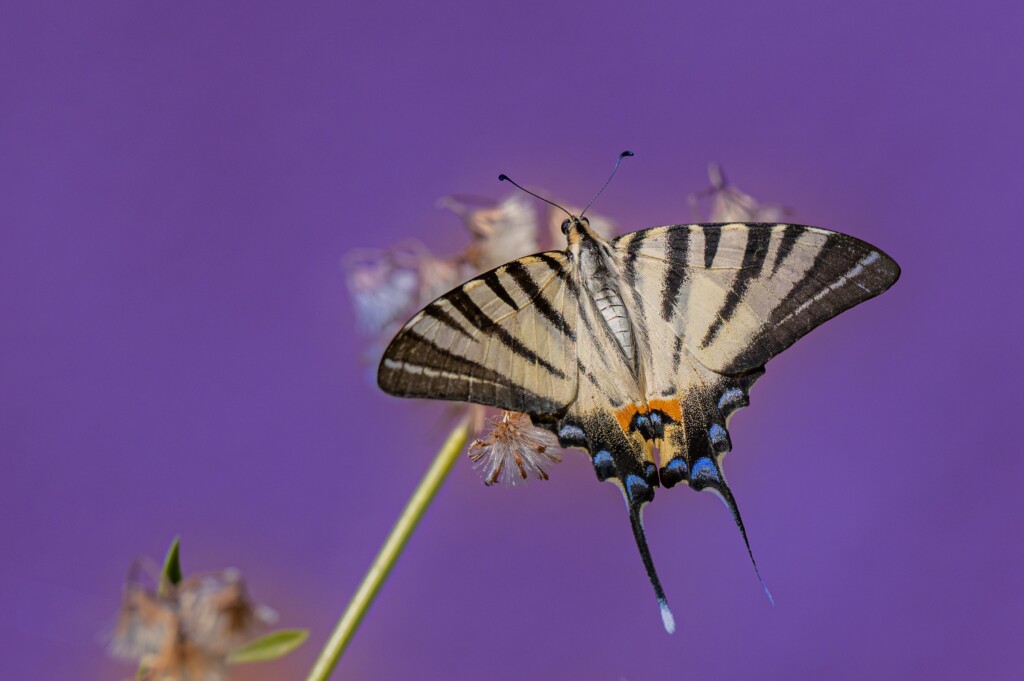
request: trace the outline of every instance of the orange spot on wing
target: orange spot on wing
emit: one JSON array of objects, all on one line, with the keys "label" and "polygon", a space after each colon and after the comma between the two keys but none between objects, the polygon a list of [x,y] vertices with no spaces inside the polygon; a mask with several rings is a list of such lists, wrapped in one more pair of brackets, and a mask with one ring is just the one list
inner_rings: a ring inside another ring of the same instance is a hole
[{"label": "orange spot on wing", "polygon": [[634,416],[638,413],[648,413],[652,410],[658,410],[676,422],[681,423],[682,419],[681,404],[678,399],[655,399],[646,404],[630,404],[614,412],[616,418],[624,432],[628,433],[630,424]]},{"label": "orange spot on wing", "polygon": [[649,401],[649,408],[653,410],[658,410],[678,423],[682,421],[681,405],[679,399],[659,399]]},{"label": "orange spot on wing", "polygon": [[621,409],[617,410],[614,414],[623,432],[629,434],[629,426],[634,415],[642,411],[646,412],[646,407],[634,403],[626,406]]}]

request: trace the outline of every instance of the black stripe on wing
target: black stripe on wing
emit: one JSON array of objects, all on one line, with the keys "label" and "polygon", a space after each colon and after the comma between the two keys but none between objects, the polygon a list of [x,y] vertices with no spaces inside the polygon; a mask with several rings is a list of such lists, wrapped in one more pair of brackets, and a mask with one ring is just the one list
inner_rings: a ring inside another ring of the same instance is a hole
[{"label": "black stripe on wing", "polygon": [[[815,328],[845,311],[884,292],[899,279],[900,269],[896,262],[881,250],[854,237],[839,233],[815,230],[825,234],[825,241],[808,269],[769,316],[759,333],[748,342],[747,347],[723,368],[725,373],[739,373],[761,366]],[[777,270],[785,269],[786,265],[782,258]],[[790,254],[801,247],[797,241]]]},{"label": "black stripe on wing", "polygon": [[772,275],[776,274],[792,250],[797,241],[806,230],[805,226],[789,224],[785,226],[779,247],[773,262],[770,273]]},{"label": "black stripe on wing", "polygon": [[541,294],[540,287],[531,275],[528,269],[521,262],[513,261],[506,266],[506,272],[533,303],[537,311],[557,329],[571,340],[576,341],[575,331],[571,327],[562,313],[554,308],[550,301]]},{"label": "black stripe on wing", "polygon": [[507,348],[523,359],[539,366],[559,378],[566,379],[566,374],[529,348],[518,338],[499,325],[479,308],[464,289],[460,288],[452,291],[445,297],[468,321],[481,331],[487,334],[492,335]]},{"label": "black stripe on wing", "polygon": [[406,331],[401,338],[401,343],[393,343],[378,368],[378,383],[387,393],[401,397],[422,397],[429,398],[461,391],[465,400],[498,406],[515,411],[540,414],[556,414],[565,406],[559,402],[539,395],[511,381],[505,376],[478,363],[444,349],[413,331]]},{"label": "black stripe on wing", "polygon": [[701,342],[700,348],[705,348],[709,346],[724,326],[733,316],[749,286],[761,274],[768,252],[769,244],[773,233],[766,229],[748,229],[748,237],[740,269],[737,273],[731,288],[727,293],[725,300],[715,319]]},{"label": "black stripe on wing", "polygon": [[501,300],[514,310],[518,310],[519,306],[502,284],[496,271],[492,270],[479,277],[489,289]]},{"label": "black stripe on wing", "polygon": [[[722,233],[722,225],[718,224],[711,224],[709,225],[700,225],[703,229],[705,243],[704,244],[704,268],[710,269],[716,257]],[[685,231],[689,231],[688,227]]]},{"label": "black stripe on wing", "polygon": [[549,252],[512,261],[463,284],[429,304],[398,333],[386,350],[378,371],[378,384],[385,392],[398,396],[471,401],[547,418],[557,415],[574,399],[578,377],[574,329],[578,304],[567,283],[573,281],[564,252]]},{"label": "black stripe on wing", "polygon": [[672,264],[666,268],[663,287],[664,294],[661,311],[662,317],[665,321],[670,320],[675,310],[676,300],[688,273],[689,247],[690,229],[677,229],[669,231],[666,240],[666,258]]}]

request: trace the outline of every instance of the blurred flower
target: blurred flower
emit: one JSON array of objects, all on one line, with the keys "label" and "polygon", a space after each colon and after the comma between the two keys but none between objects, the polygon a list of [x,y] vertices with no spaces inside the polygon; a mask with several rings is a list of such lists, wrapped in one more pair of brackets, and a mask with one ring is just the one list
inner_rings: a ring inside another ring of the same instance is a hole
[{"label": "blurred flower", "polygon": [[198,575],[185,579],[176,588],[181,627],[188,639],[196,642],[206,651],[225,655],[243,643],[261,626],[273,623],[277,617],[275,612],[266,606],[254,605],[248,597],[244,583],[239,572],[233,568],[221,572]]},{"label": "blurred flower", "polygon": [[472,443],[469,449],[469,456],[484,473],[486,485],[491,485],[500,480],[503,484],[512,485],[531,476],[545,480],[549,478],[545,468],[562,460],[557,452],[558,446],[553,434],[534,425],[527,414],[504,411],[501,417],[491,420],[492,430],[487,436]]},{"label": "blurred flower", "polygon": [[710,196],[711,204],[707,220],[712,223],[747,222],[779,222],[789,211],[779,206],[761,204],[754,198],[728,183],[719,164],[711,163],[708,167],[708,174],[711,186],[704,190],[689,195],[688,200],[695,214],[697,220],[701,220],[698,209],[699,201]]},{"label": "blurred flower", "polygon": [[139,660],[157,655],[162,651],[172,646],[177,635],[178,621],[176,610],[171,603],[160,597],[152,590],[130,580],[125,587],[116,631],[110,646],[111,653],[120,658]]},{"label": "blurred flower", "polygon": [[468,205],[467,200],[460,197],[448,196],[439,200],[438,205],[447,208],[461,217],[473,240],[464,252],[464,257],[475,271],[471,276],[490,270],[514,259],[539,252],[537,216],[531,199],[524,194],[513,194],[498,204],[472,209]]},{"label": "blurred flower", "polygon": [[418,309],[462,281],[462,268],[456,258],[440,258],[435,256],[423,245],[414,241],[408,241],[390,249],[359,249],[348,252],[342,263],[360,330],[364,335],[373,338],[393,332]]},{"label": "blurred flower", "polygon": [[186,639],[160,651],[157,655],[141,660],[142,672],[136,676],[136,680],[151,681],[223,681],[226,677],[226,658],[213,656]]},{"label": "blurred flower", "polygon": [[142,672],[139,678],[149,681],[220,681],[224,678],[229,654],[245,642],[258,627],[271,621],[276,617],[272,611],[249,600],[240,574],[235,570],[193,576],[174,585],[161,575],[159,589],[149,588],[134,577],[139,572],[135,568],[126,585],[117,627],[110,649],[114,655],[140,663]]}]

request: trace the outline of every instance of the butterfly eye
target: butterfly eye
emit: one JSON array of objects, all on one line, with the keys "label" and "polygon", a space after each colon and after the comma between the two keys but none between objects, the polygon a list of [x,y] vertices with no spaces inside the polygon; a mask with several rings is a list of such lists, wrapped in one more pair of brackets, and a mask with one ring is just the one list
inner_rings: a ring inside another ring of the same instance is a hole
[{"label": "butterfly eye", "polygon": [[562,222],[561,226],[561,230],[563,235],[567,235],[569,231],[571,224],[571,220],[567,219]]}]

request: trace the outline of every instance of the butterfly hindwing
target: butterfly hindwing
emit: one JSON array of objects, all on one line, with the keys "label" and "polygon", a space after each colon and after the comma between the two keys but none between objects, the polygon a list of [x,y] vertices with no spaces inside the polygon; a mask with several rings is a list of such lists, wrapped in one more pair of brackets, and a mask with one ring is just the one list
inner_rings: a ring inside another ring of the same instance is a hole
[{"label": "butterfly hindwing", "polygon": [[542,419],[553,419],[575,399],[577,382],[575,332],[578,305],[565,252],[553,251],[515,260],[468,281],[425,307],[405,326],[388,347],[378,370],[378,383],[387,393],[409,397],[425,397],[472,402],[528,413]]}]

